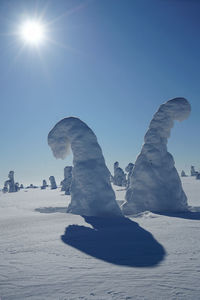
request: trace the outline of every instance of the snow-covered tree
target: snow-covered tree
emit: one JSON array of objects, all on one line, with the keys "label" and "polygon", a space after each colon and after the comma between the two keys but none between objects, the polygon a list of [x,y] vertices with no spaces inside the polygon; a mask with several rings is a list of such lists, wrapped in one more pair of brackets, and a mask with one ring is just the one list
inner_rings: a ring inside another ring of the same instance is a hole
[{"label": "snow-covered tree", "polygon": [[130,180],[130,186],[126,193],[126,201],[122,208],[125,214],[132,214],[148,210],[156,212],[173,211],[185,211],[188,209],[187,198],[182,188],[182,185],[177,171],[174,165],[174,160],[171,154],[167,150],[167,141],[170,135],[170,132],[175,120],[181,121],[185,119],[189,116],[191,109],[190,105],[186,99],[182,98],[175,98],[161,105],[153,117],[148,130],[144,138],[144,143],[141,152],[137,158]]},{"label": "snow-covered tree", "polygon": [[50,176],[49,178],[51,186],[51,189],[57,189],[57,185],[55,179],[55,177],[54,176]]},{"label": "snow-covered tree", "polygon": [[64,169],[64,179],[61,183],[61,191],[65,191],[65,195],[70,195],[70,190],[72,179],[72,166],[66,166]]},{"label": "snow-covered tree", "polygon": [[18,182],[16,182],[15,185],[15,190],[16,192],[20,190],[20,187]]},{"label": "snow-covered tree", "polygon": [[46,180],[44,179],[42,183],[41,189],[46,189],[47,185],[48,187]]},{"label": "snow-covered tree", "polygon": [[191,176],[196,176],[198,172],[196,171],[194,166],[191,166]]},{"label": "snow-covered tree", "polygon": [[4,186],[2,190],[3,193],[7,193],[8,192],[8,188],[9,184],[8,181],[10,180],[6,180],[4,183]]},{"label": "snow-covered tree", "polygon": [[182,170],[181,173],[181,177],[186,177],[186,174],[184,170]]},{"label": "snow-covered tree", "polygon": [[126,176],[122,168],[119,167],[119,162],[115,162],[114,165],[114,169],[113,184],[119,186],[126,186]]},{"label": "snow-covered tree", "polygon": [[10,171],[8,175],[9,180],[8,181],[9,189],[9,193],[14,192],[16,192],[16,188],[17,188],[14,181],[14,171]]},{"label": "snow-covered tree", "polygon": [[200,173],[198,172],[197,171],[196,178],[198,180],[200,180]]},{"label": "snow-covered tree", "polygon": [[125,169],[125,170],[128,174],[127,179],[127,185],[126,183],[127,189],[129,187],[130,183],[130,179],[131,175],[134,165],[133,163],[129,163]]},{"label": "snow-covered tree", "polygon": [[77,118],[73,117],[69,117],[64,119],[57,123],[53,129],[49,132],[48,139],[48,143],[55,157],[64,159],[67,155],[71,146],[73,154],[73,174],[71,188],[71,202],[67,211],[71,213],[88,216],[121,216],[122,214],[120,209],[115,199],[115,194],[111,187],[110,178],[110,174],[106,166],[102,151],[93,132],[84,122]]}]

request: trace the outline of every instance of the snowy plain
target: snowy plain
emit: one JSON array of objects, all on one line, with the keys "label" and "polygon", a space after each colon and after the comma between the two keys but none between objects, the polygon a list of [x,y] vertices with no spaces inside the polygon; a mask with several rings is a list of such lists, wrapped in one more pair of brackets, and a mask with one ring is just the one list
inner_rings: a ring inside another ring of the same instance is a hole
[{"label": "snowy plain", "polygon": [[[200,299],[200,240],[199,236],[200,228],[200,181],[192,177],[182,178],[183,188],[188,198],[188,202],[191,207],[191,212],[185,213],[164,215],[147,212],[117,220],[86,217],[65,213],[71,197],[66,195],[59,190],[44,190],[36,189],[22,190],[17,193],[4,194],[0,192],[0,300],[21,300],[26,299],[41,300],[45,299],[64,300],[129,300],[178,299],[183,300]],[[123,188],[114,186],[117,199],[120,204],[124,201],[125,192]]]}]

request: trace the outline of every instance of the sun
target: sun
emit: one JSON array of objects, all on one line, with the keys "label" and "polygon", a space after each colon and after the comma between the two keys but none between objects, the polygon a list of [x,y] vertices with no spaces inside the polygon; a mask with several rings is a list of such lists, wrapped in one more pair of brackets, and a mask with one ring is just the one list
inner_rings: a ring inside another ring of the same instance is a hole
[{"label": "sun", "polygon": [[45,26],[40,21],[34,20],[28,20],[23,23],[22,23],[20,27],[19,34],[22,39],[25,43],[33,46],[37,46],[43,43],[45,39]]}]

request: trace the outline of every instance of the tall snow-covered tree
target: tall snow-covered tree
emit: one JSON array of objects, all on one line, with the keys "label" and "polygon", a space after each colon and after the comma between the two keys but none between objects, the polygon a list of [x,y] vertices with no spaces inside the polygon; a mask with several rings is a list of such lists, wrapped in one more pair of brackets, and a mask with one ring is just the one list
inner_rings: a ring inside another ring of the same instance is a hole
[{"label": "tall snow-covered tree", "polygon": [[185,119],[189,116],[191,109],[189,102],[183,98],[175,98],[161,105],[153,117],[148,130],[145,135],[142,149],[138,157],[137,157],[133,171],[131,175],[129,188],[126,193],[126,201],[122,207],[124,214],[131,214],[147,210],[156,212],[173,211],[185,211],[188,209],[187,198],[182,188],[182,185],[177,171],[175,165],[173,157],[167,150],[167,142],[175,120],[181,121]]},{"label": "tall snow-covered tree", "polygon": [[121,216],[122,214],[120,209],[116,201],[114,192],[112,189],[110,181],[110,173],[106,166],[102,151],[97,141],[97,139],[94,133],[84,122],[77,118],[73,117],[69,117],[64,119],[57,123],[53,129],[49,132],[48,139],[48,143],[55,157],[64,159],[66,157],[71,146],[73,154],[73,174],[71,188],[71,202],[67,211],[71,213],[88,216]]}]

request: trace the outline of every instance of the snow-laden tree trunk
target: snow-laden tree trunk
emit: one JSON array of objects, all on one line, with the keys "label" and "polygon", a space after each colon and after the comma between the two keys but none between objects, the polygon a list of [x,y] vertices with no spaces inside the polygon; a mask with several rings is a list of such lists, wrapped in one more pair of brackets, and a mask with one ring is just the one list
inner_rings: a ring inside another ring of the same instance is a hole
[{"label": "snow-laden tree trunk", "polygon": [[70,191],[71,193],[71,202],[68,208],[68,212],[81,215],[90,216],[121,216],[122,214],[120,209],[115,199],[115,194],[110,183],[110,174],[106,166],[102,151],[92,130],[83,122],[79,118],[69,117],[58,122],[48,135],[48,143],[55,157],[64,159],[67,156],[70,145],[73,153],[73,165],[74,163],[72,182]]},{"label": "snow-laden tree trunk", "polygon": [[144,144],[140,153],[136,160],[130,180],[130,186],[126,193],[126,201],[122,207],[124,214],[132,214],[147,210],[158,212],[172,211],[176,212],[181,211],[186,211],[188,207],[187,203],[187,199],[182,187],[180,179],[174,164],[174,160],[171,154],[167,150],[167,141],[170,135],[170,132],[175,120],[181,121],[185,119],[189,116],[191,109],[190,105],[186,99],[182,98],[175,98],[161,105],[153,117],[148,130],[144,138]]}]

